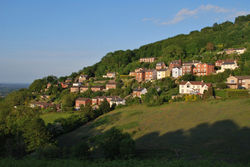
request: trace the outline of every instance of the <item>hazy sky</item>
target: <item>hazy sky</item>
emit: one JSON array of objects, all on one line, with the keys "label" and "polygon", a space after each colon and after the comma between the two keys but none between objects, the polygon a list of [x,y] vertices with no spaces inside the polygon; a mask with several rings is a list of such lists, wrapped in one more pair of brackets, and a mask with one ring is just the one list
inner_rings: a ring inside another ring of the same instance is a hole
[{"label": "hazy sky", "polygon": [[182,33],[188,33],[193,30],[199,30],[206,26],[212,26],[215,22],[220,23],[228,20],[233,21],[235,16],[250,14],[250,0],[141,0],[36,0],[0,0],[0,82],[7,82],[30,83],[35,79],[50,75],[62,76],[70,74],[81,69],[85,66],[91,65],[99,61],[106,53],[118,50],[134,49],[146,44],[167,38]]}]

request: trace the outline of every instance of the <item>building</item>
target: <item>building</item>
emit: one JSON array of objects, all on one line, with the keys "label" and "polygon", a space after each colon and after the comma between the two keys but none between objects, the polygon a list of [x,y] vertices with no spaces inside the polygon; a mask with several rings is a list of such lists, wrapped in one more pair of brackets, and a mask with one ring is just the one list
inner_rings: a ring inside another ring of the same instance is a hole
[{"label": "building", "polygon": [[226,84],[227,84],[229,88],[234,89],[242,89],[240,88],[250,89],[250,76],[231,76],[227,78],[227,80]]},{"label": "building", "polygon": [[103,75],[103,78],[115,78],[116,77],[116,73],[114,72],[109,72],[105,75]]},{"label": "building", "polygon": [[69,87],[70,84],[68,83],[62,82],[60,83],[62,88],[64,89]]},{"label": "building", "polygon": [[227,54],[243,54],[246,50],[246,48],[242,48],[234,49],[236,48],[232,48],[228,49],[224,49],[224,52]]},{"label": "building", "polygon": [[224,61],[225,60],[217,60],[215,63],[216,68],[217,67],[221,67],[221,66]]},{"label": "building", "polygon": [[79,93],[80,89],[77,85],[77,87],[74,86],[70,88],[70,92],[73,93]]},{"label": "building", "polygon": [[182,66],[182,75],[188,74],[192,74],[193,73],[194,63],[192,62],[185,62],[187,63],[183,63]]},{"label": "building", "polygon": [[90,88],[87,86],[81,86],[80,89],[80,93],[82,93],[88,90]]},{"label": "building", "polygon": [[147,69],[143,68],[139,68],[135,69],[135,71],[136,73],[141,71],[145,71]]},{"label": "building", "polygon": [[145,81],[156,80],[157,78],[157,71],[153,69],[148,69],[146,70],[145,71]]},{"label": "building", "polygon": [[167,68],[164,62],[158,62],[156,65],[156,70],[160,70],[165,69]]},{"label": "building", "polygon": [[178,67],[178,68],[182,67],[182,63],[181,59],[179,60],[175,60],[171,62],[170,61],[169,68],[171,72],[173,68]]},{"label": "building", "polygon": [[141,82],[145,80],[145,71],[143,70],[139,70],[141,71],[136,72],[136,80],[139,82]]},{"label": "building", "polygon": [[140,58],[140,60],[138,61],[148,63],[152,63],[157,60],[156,59],[155,57],[149,57],[147,58]]},{"label": "building", "polygon": [[133,92],[133,97],[137,97],[141,98],[141,95],[143,95],[147,93],[147,89],[145,88],[136,88],[138,89],[134,89]]},{"label": "building", "polygon": [[170,77],[171,73],[169,69],[160,69],[162,70],[157,70],[157,79],[162,79],[168,77]]},{"label": "building", "polygon": [[71,83],[72,81],[72,79],[71,78],[67,78],[65,81],[65,83]]},{"label": "building", "polygon": [[80,75],[78,79],[78,82],[82,83],[83,82],[87,80],[88,80],[89,76],[88,78],[88,75]]},{"label": "building", "polygon": [[81,105],[86,106],[88,104],[92,105],[91,104],[92,102],[90,98],[77,98],[75,102],[75,109],[79,110],[81,106]]},{"label": "building", "polygon": [[129,75],[130,76],[136,77],[136,72],[130,72]]},{"label": "building", "polygon": [[180,67],[176,67],[172,68],[172,77],[177,78],[181,76],[182,76],[182,68]]},{"label": "building", "polygon": [[94,92],[101,91],[105,88],[102,86],[92,86],[90,89]]},{"label": "building", "polygon": [[72,84],[74,88],[75,87],[80,87],[81,85],[81,83],[77,82]]},{"label": "building", "polygon": [[33,108],[38,107],[42,109],[45,109],[49,107],[52,107],[52,104],[44,102],[32,102],[31,104],[30,102],[30,107]]},{"label": "building", "polygon": [[112,97],[112,98],[109,103],[110,104],[110,108],[114,103],[116,106],[121,105],[126,105],[126,100],[119,97]]},{"label": "building", "polygon": [[93,99],[92,97],[92,105],[98,105],[98,97],[94,97]]},{"label": "building", "polygon": [[202,94],[200,95],[204,94],[204,92],[206,89],[207,91],[209,87],[212,87],[212,84],[210,83],[205,83],[202,81],[183,81],[179,83],[179,93],[182,94]]},{"label": "building", "polygon": [[237,62],[234,60],[227,60],[223,61],[223,63],[221,65],[221,69],[216,71],[216,73],[224,72],[224,71],[228,69],[231,70],[236,70],[234,69],[238,68]]},{"label": "building", "polygon": [[209,75],[215,72],[214,67],[214,65],[206,63],[198,63],[193,69],[193,74],[199,76],[204,76]]},{"label": "building", "polygon": [[116,85],[117,85],[115,81],[111,82],[111,81],[107,83],[106,86],[106,90],[112,89],[116,89]]}]

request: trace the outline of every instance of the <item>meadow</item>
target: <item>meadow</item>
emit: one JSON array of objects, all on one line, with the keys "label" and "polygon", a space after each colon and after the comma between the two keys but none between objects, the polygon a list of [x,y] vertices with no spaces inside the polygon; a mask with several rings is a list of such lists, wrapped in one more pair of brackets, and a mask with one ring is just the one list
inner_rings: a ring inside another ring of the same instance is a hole
[{"label": "meadow", "polygon": [[73,115],[76,115],[80,113],[74,112],[51,112],[49,113],[45,113],[40,115],[40,117],[44,120],[45,124],[52,123],[57,119],[62,118],[67,118]]}]

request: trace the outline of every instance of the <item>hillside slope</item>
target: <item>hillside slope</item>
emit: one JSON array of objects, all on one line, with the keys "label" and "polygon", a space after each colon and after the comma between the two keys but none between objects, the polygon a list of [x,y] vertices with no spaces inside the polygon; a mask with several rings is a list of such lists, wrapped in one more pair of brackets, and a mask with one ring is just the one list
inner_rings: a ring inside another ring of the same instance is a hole
[{"label": "hillside slope", "polygon": [[155,150],[176,150],[181,152],[184,154],[202,154],[202,152],[208,152],[212,154],[224,154],[228,153],[241,155],[243,159],[246,155],[250,155],[250,120],[250,99],[233,99],[225,101],[196,102],[190,103],[180,102],[154,107],[149,107],[142,105],[137,105],[118,109],[102,116],[96,120],[68,134],[59,137],[59,144],[62,146],[68,146],[88,137],[102,132],[112,127],[116,127],[130,133],[136,141],[137,150],[146,150],[150,151]]}]

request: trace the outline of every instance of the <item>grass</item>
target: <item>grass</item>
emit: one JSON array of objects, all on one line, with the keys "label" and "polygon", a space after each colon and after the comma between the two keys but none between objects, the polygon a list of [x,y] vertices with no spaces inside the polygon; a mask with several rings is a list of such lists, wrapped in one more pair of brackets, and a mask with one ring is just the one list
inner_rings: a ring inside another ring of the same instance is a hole
[{"label": "grass", "polygon": [[223,160],[233,158],[245,160],[250,154],[250,98],[243,98],[241,99],[215,100],[210,101],[190,102],[180,102],[154,107],[148,107],[144,105],[136,105],[118,109],[102,116],[92,122],[58,138],[59,145],[64,146],[70,146],[80,141],[84,138],[104,132],[112,127],[116,127],[126,132],[130,133],[136,142],[136,148],[144,153],[154,150],[159,150],[155,152],[170,151],[175,155],[188,155],[194,157],[222,157]]},{"label": "grass", "polygon": [[45,124],[52,123],[57,119],[62,118],[67,118],[73,115],[77,114],[79,113],[67,112],[50,112],[52,113],[47,113],[43,114],[40,116],[45,122]]},{"label": "grass", "polygon": [[174,160],[153,159],[145,160],[138,160],[134,159],[130,160],[119,160],[107,161],[109,160],[103,161],[89,161],[81,160],[83,161],[77,160],[45,160],[27,159],[19,160],[7,159],[4,159],[0,160],[0,166],[9,167],[42,167],[40,166],[47,167],[77,167],[81,166],[94,167],[144,167],[150,167],[154,166],[161,167],[199,167],[246,167],[250,165],[246,164],[240,164],[238,163],[234,164],[218,161],[198,160],[200,161]]}]

